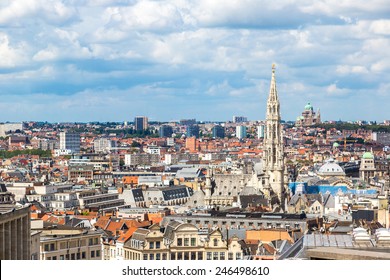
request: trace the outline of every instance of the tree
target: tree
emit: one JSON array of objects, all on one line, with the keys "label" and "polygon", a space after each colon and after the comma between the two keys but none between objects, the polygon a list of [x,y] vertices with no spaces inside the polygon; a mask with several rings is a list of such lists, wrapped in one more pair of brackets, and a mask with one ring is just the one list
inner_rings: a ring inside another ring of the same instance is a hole
[{"label": "tree", "polygon": [[131,143],[131,147],[141,147],[141,144],[138,142],[133,140],[132,145]]}]

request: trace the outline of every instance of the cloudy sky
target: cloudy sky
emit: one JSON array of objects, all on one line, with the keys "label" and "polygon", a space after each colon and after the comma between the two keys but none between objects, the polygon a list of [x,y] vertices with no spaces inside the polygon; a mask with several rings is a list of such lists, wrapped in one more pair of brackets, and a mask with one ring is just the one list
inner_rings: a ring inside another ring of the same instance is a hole
[{"label": "cloudy sky", "polygon": [[295,120],[309,101],[316,111],[319,107],[324,120],[350,120],[365,119],[381,121],[390,118],[390,5],[388,0],[287,0],[283,1],[255,0],[179,0],[163,1],[141,0],[0,0],[0,121],[43,120],[48,121],[131,121],[137,115],[146,115],[152,120],[170,121],[188,117],[200,120],[231,120],[233,115],[243,115],[252,120],[264,119],[272,64],[276,64],[277,85],[281,103],[282,119]]}]

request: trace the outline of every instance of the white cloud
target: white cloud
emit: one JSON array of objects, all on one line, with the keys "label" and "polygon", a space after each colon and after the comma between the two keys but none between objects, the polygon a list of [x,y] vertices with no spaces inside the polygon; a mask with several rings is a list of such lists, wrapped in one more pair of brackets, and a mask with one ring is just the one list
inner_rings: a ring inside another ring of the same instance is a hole
[{"label": "white cloud", "polygon": [[[390,46],[390,6],[383,0],[365,1],[361,0],[351,1],[328,0],[318,1],[301,0],[277,1],[255,0],[174,0],[170,1],[126,0],[1,0],[0,5],[0,67],[4,69],[0,76],[0,92],[10,92],[16,94],[40,93],[59,97],[63,95],[76,96],[84,99],[95,91],[109,96],[118,94],[124,98],[129,94],[132,102],[139,102],[137,109],[153,111],[139,93],[146,92],[150,95],[184,106],[183,111],[173,110],[175,114],[186,113],[185,108],[196,114],[200,100],[224,98],[224,110],[211,110],[221,116],[237,106],[259,107],[251,102],[260,97],[264,102],[269,89],[270,68],[272,63],[277,63],[277,79],[280,98],[289,104],[283,113],[294,117],[298,114],[295,103],[304,103],[308,101],[325,103],[329,116],[342,97],[358,103],[362,95],[359,86],[371,94],[383,94],[390,80],[387,74],[390,68],[390,57],[388,53]],[[90,108],[101,106],[91,101]],[[188,109],[188,104],[194,104],[194,108]],[[64,106],[64,113],[71,108]],[[351,100],[350,96],[359,97]]]},{"label": "white cloud", "polygon": [[18,0],[14,1],[6,1],[1,4],[0,9],[0,25],[20,26],[26,24],[26,22],[19,19],[24,19],[29,18],[37,20],[43,20],[51,24],[62,24],[77,18],[77,13],[76,9],[71,6],[67,6],[62,0]]},{"label": "white cloud", "polygon": [[164,32],[174,30],[179,30],[182,28],[183,22],[181,15],[176,6],[165,2],[166,3],[151,1],[141,1],[132,6],[124,7],[110,7],[105,10],[103,18],[108,19],[107,25],[116,27],[121,30],[131,30]]},{"label": "white cloud", "polygon": [[10,43],[8,35],[0,32],[0,68],[10,68],[22,65],[22,64],[26,63],[27,58],[25,56],[26,47],[24,43],[22,41],[19,45],[15,46],[11,46]]},{"label": "white cloud", "polygon": [[336,83],[333,83],[326,88],[326,92],[327,92],[329,96],[342,96],[346,95],[351,92],[350,91],[349,89],[341,88],[338,87]]}]

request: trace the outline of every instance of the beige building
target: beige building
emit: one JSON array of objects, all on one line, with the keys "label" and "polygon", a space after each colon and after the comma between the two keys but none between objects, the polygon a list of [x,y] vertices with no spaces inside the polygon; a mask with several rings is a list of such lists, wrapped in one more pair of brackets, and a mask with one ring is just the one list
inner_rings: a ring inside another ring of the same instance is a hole
[{"label": "beige building", "polygon": [[29,207],[19,207],[15,205],[15,195],[8,191],[4,184],[0,184],[0,260],[29,260],[31,256],[30,238],[31,240],[30,231],[31,226],[30,219],[30,211]]},{"label": "beige building", "polygon": [[101,231],[81,229],[45,229],[41,231],[40,246],[40,260],[101,260],[102,256],[101,249],[102,251],[101,239],[102,233]]},{"label": "beige building", "polygon": [[31,258],[30,247],[30,212],[29,207],[17,208],[12,204],[0,204],[0,260],[28,260]]},{"label": "beige building", "polygon": [[157,224],[153,225],[148,229],[137,229],[124,247],[124,259],[127,260],[237,260],[243,258],[243,249],[237,237],[230,238],[229,242],[223,239],[220,229],[200,229],[194,225],[178,221],[171,221],[165,228],[163,233]]},{"label": "beige building", "polygon": [[310,103],[310,102],[305,105],[304,112],[303,110],[302,115],[297,118],[296,122],[296,126],[301,126],[306,127],[321,124],[320,110],[318,110],[316,114],[316,112],[314,112],[313,107]]},{"label": "beige building", "polygon": [[360,179],[365,182],[368,183],[369,183],[371,178],[375,176],[375,171],[376,171],[374,159],[374,155],[373,154],[369,152],[365,152],[362,157],[359,171]]},{"label": "beige building", "polygon": [[31,239],[30,243],[31,253],[31,260],[39,260],[40,256],[40,231],[32,230],[31,233]]}]

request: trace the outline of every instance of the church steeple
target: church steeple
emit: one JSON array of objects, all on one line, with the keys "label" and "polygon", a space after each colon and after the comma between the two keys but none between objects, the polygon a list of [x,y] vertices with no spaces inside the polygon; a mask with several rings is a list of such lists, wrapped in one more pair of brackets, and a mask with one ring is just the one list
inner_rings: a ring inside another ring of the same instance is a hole
[{"label": "church steeple", "polygon": [[267,102],[267,120],[271,119],[279,121],[280,119],[280,106],[279,101],[276,84],[275,71],[275,64],[273,64],[272,67],[272,74],[271,79],[270,90]]},{"label": "church steeple", "polygon": [[278,102],[278,98],[276,86],[275,71],[275,69],[276,67],[274,63],[272,66],[272,72],[270,88],[270,93],[268,98],[268,102],[272,101],[275,102],[275,101]]},{"label": "church steeple", "polygon": [[265,188],[274,192],[278,197],[282,206],[282,194],[284,190],[284,156],[283,133],[280,121],[281,120],[280,113],[280,105],[277,91],[275,73],[275,66],[273,63],[272,68],[272,72],[269,96],[267,101],[266,130],[263,147],[263,159],[266,175],[268,178]]}]

